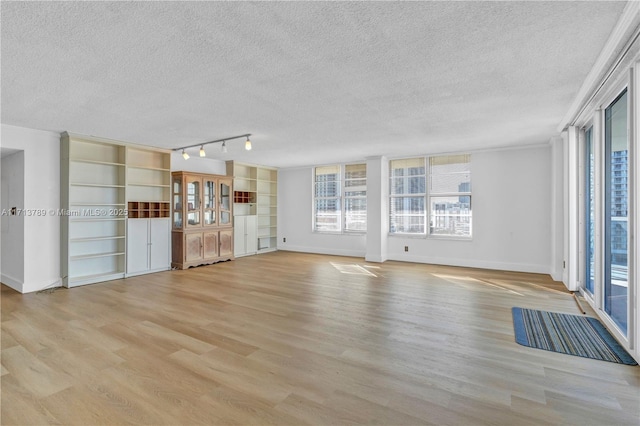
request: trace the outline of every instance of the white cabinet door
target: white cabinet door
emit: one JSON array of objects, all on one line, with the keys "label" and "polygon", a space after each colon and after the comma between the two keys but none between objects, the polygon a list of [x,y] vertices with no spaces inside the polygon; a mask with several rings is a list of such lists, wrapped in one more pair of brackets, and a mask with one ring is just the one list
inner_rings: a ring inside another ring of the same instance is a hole
[{"label": "white cabinet door", "polygon": [[127,236],[127,274],[138,274],[150,271],[166,270],[170,269],[170,218],[141,218],[139,219],[128,219]]},{"label": "white cabinet door", "polygon": [[234,217],[234,254],[236,257],[248,255],[257,253],[257,215],[243,215]]},{"label": "white cabinet door", "polygon": [[149,223],[149,219],[127,219],[127,274],[133,274],[143,272],[149,270],[149,244],[148,231]]},{"label": "white cabinet door", "polygon": [[150,257],[149,266],[151,270],[166,269],[170,269],[170,218],[152,218],[154,219],[149,219],[150,223],[149,233],[150,231],[149,240],[150,246],[149,255]]},{"label": "white cabinet door", "polygon": [[234,216],[234,256],[237,257],[242,256],[246,254],[246,240],[245,236],[246,232],[246,216]]},{"label": "white cabinet door", "polygon": [[254,216],[246,216],[246,230],[245,234],[246,242],[246,254],[257,254],[257,216],[253,215]]}]

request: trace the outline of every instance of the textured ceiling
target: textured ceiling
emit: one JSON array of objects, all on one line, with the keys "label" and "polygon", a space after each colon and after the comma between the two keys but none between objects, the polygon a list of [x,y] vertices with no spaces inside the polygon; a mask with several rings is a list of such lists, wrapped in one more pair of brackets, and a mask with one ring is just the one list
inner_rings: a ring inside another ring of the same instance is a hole
[{"label": "textured ceiling", "polygon": [[623,10],[625,2],[18,2],[1,1],[1,122],[7,124],[51,131],[67,131],[156,146],[171,148],[252,132],[254,151],[243,152],[241,140],[230,143],[227,155],[212,146],[208,152],[218,158],[284,167],[359,160],[373,155],[401,156],[549,142]]}]

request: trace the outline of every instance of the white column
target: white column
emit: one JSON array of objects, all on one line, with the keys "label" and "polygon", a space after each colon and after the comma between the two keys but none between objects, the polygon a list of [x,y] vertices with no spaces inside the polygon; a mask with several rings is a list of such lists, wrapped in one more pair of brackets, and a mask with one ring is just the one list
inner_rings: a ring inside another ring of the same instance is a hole
[{"label": "white column", "polygon": [[565,205],[565,265],[563,277],[563,282],[570,291],[577,291],[579,287],[579,267],[580,263],[578,258],[579,248],[579,186],[579,144],[579,129],[575,126],[570,126],[567,130],[565,141],[565,186],[566,190]]},{"label": "white column", "polygon": [[366,248],[365,260],[372,262],[383,262],[387,260],[388,246],[389,212],[389,175],[388,160],[382,156],[370,157],[366,158],[367,170],[367,225]]}]

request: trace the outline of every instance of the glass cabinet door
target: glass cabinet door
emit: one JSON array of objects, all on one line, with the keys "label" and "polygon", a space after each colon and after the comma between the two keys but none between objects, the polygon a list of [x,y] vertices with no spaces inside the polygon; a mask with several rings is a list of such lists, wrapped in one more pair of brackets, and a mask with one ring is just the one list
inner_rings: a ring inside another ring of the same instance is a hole
[{"label": "glass cabinet door", "polygon": [[216,182],[212,180],[205,179],[203,183],[203,194],[204,208],[203,212],[204,218],[204,225],[216,225]]},{"label": "glass cabinet door", "polygon": [[178,229],[182,228],[183,224],[183,220],[182,215],[183,215],[182,194],[182,178],[177,176],[173,178],[172,190],[173,194],[173,228]]},{"label": "glass cabinet door", "polygon": [[201,220],[200,214],[201,200],[200,201],[201,193],[201,179],[196,177],[188,177],[186,184],[187,210],[187,226],[189,227],[200,226]]},{"label": "glass cabinet door", "polygon": [[220,225],[225,225],[231,223],[231,205],[230,184],[225,181],[220,181]]}]

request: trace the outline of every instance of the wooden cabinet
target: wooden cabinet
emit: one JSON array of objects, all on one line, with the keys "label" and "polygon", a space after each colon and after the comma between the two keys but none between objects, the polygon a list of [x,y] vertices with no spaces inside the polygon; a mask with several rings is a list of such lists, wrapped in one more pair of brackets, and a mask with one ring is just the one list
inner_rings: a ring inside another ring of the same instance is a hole
[{"label": "wooden cabinet", "polygon": [[[233,205],[235,228],[240,221],[245,221],[244,217],[252,216],[256,219],[255,240],[256,249],[253,251],[253,242],[248,242],[246,246],[242,245],[235,245],[235,255],[238,256],[273,251],[277,249],[277,169],[268,167],[240,163],[233,161],[226,162],[227,170],[227,175],[233,176],[233,184],[234,188]],[[253,233],[248,233],[246,238],[254,238]],[[235,242],[240,242],[241,236],[236,236]]]},{"label": "wooden cabinet", "polygon": [[181,269],[233,259],[232,189],[232,179],[225,176],[184,172],[172,172],[172,179],[172,267]]}]

